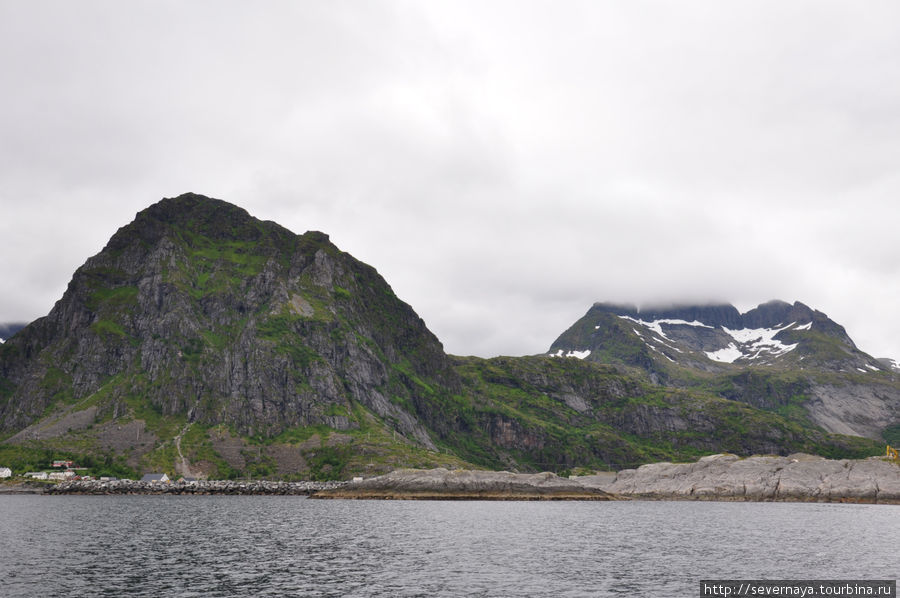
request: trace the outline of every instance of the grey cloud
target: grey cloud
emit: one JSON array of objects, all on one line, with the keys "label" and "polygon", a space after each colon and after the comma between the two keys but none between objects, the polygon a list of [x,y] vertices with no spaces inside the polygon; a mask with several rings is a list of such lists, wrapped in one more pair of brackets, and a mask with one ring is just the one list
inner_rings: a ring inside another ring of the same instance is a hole
[{"label": "grey cloud", "polygon": [[773,298],[803,301],[840,321],[863,349],[900,358],[900,318],[894,313],[900,240],[893,230],[898,214],[900,135],[900,9],[893,2],[868,2],[865,10],[839,2],[672,3],[410,2],[355,3],[274,2],[262,7],[236,2],[136,2],[121,4],[90,2],[0,3],[0,66],[8,92],[0,101],[0,233],[8,249],[0,263],[0,321],[28,319],[46,314],[78,266],[139,210],[160,198],[190,190],[226,199],[295,230],[322,229],[343,249],[374,265],[454,353],[538,353],[595,301],[733,301],[745,307]]}]

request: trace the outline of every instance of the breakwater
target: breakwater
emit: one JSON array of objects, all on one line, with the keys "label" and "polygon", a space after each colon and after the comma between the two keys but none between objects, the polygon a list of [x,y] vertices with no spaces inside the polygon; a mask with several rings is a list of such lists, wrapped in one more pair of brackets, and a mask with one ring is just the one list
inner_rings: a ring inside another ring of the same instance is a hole
[{"label": "breakwater", "polygon": [[99,481],[95,480],[75,480],[60,483],[45,490],[45,494],[108,495],[151,494],[182,495],[309,495],[318,491],[338,489],[348,482],[334,481],[321,482],[311,481],[290,482],[258,480],[248,481],[236,481],[226,480],[163,483],[128,480]]}]

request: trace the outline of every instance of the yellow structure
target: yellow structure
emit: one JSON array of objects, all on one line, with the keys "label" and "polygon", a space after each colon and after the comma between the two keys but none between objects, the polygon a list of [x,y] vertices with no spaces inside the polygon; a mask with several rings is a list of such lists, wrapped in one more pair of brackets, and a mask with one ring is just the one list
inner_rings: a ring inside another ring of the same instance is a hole
[{"label": "yellow structure", "polygon": [[896,460],[900,460],[900,452],[898,449],[892,448],[889,444],[886,449],[886,457]]}]

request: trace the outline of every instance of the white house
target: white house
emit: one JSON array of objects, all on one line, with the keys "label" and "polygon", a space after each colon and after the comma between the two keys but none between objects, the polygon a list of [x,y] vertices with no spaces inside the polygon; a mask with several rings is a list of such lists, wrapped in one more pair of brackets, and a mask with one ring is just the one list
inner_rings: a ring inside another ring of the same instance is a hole
[{"label": "white house", "polygon": [[39,472],[26,472],[25,477],[42,480],[48,480],[48,473],[43,471]]},{"label": "white house", "polygon": [[7,467],[0,467],[0,478],[7,478],[11,477],[12,473],[11,469]]},{"label": "white house", "polygon": [[62,472],[52,472],[48,474],[48,479],[53,480],[61,480],[63,481],[72,478],[76,475],[74,471],[66,471]]}]

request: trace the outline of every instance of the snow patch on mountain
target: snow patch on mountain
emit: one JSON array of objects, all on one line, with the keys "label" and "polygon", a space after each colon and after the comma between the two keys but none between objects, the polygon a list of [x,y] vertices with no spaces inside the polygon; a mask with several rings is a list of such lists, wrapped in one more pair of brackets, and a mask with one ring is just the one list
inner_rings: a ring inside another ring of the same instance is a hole
[{"label": "snow patch on mountain", "polygon": [[726,348],[711,352],[706,352],[707,357],[715,361],[730,363],[742,358],[749,360],[757,359],[763,356],[779,356],[794,350],[798,344],[787,345],[773,338],[779,333],[796,325],[796,321],[779,328],[766,328],[733,330],[723,326],[722,330],[734,339],[737,344],[731,343]]},{"label": "snow patch on mountain", "polygon": [[744,356],[744,354],[735,343],[730,343],[728,347],[712,352],[706,352],[705,354],[712,360],[725,363],[732,363],[736,360]]},{"label": "snow patch on mountain", "polygon": [[641,325],[649,329],[666,340],[671,340],[665,334],[662,329],[662,325],[684,325],[708,328],[712,329],[713,327],[705,324],[696,320],[689,322],[685,320],[675,319],[659,319],[651,321],[646,321],[628,316],[617,316],[620,318],[632,321]]},{"label": "snow patch on mountain", "polygon": [[[692,321],[688,321],[680,319],[658,319],[651,321],[646,321],[628,316],[620,315],[618,317],[641,325],[654,333],[660,338],[670,342],[666,343],[654,338],[654,340],[665,347],[679,353],[683,353],[683,351],[670,343],[674,342],[663,330],[662,325],[674,326],[678,325],[700,327],[712,329],[715,328],[696,320]],[[646,342],[646,340],[637,329],[632,329],[640,338]],[[673,361],[672,358],[667,355],[666,357]]]},{"label": "snow patch on mountain", "polygon": [[667,354],[658,347],[653,345],[647,345],[653,350],[659,353],[664,357],[670,361],[674,363],[677,363],[674,359]]},{"label": "snow patch on mountain", "polygon": [[[726,347],[714,351],[704,352],[709,359],[724,363],[734,363],[737,359],[754,360],[763,357],[772,357],[786,354],[796,348],[798,344],[785,344],[773,338],[781,332],[790,329],[794,331],[804,331],[812,329],[812,322],[798,326],[795,321],[785,325],[779,325],[773,328],[741,329],[730,329],[724,326],[719,328],[735,340]],[[651,342],[680,353],[684,352],[676,346],[674,340],[667,335],[664,327],[679,326],[701,327],[713,330],[718,328],[695,320],[691,321],[680,319],[655,319],[650,321],[619,314],[619,318],[638,324],[655,335]],[[632,329],[644,342],[648,341],[637,327]],[[658,349],[648,342],[651,348]]]},{"label": "snow patch on mountain", "polygon": [[773,346],[777,348],[783,348],[787,346],[774,339],[777,334],[782,331],[792,327],[796,323],[792,323],[780,328],[769,329],[771,328],[733,330],[723,327],[721,328],[738,342],[742,344],[751,343],[762,346]]}]

